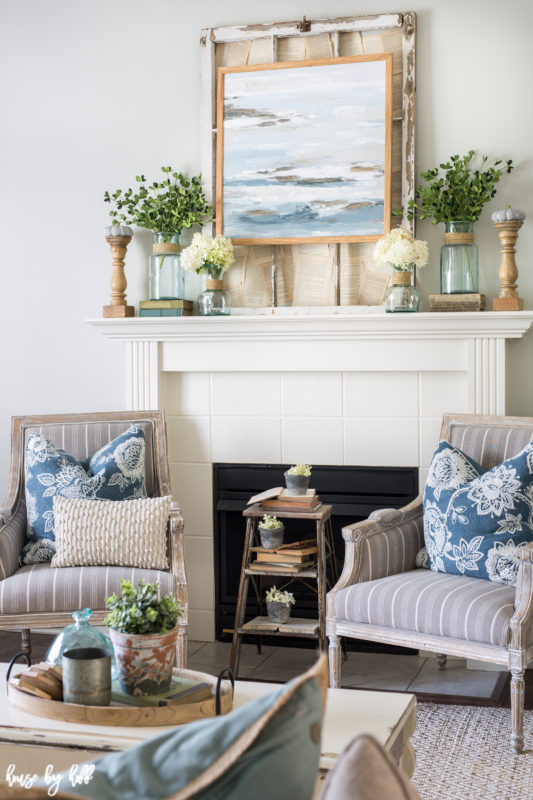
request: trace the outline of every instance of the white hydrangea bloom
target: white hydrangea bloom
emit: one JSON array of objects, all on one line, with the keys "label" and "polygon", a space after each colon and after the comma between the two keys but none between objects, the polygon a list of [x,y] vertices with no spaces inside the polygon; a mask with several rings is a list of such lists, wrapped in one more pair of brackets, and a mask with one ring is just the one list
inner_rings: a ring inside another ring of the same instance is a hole
[{"label": "white hydrangea bloom", "polygon": [[233,246],[231,240],[221,235],[214,237],[195,232],[190,246],[181,253],[181,265],[188,270],[206,274],[213,278],[220,278],[224,273],[234,262]]},{"label": "white hydrangea bloom", "polygon": [[406,271],[413,265],[417,267],[423,267],[428,263],[429,253],[427,241],[415,240],[407,230],[402,228],[395,228],[390,233],[378,240],[374,249],[374,258],[376,265],[383,267],[390,266],[397,270]]}]

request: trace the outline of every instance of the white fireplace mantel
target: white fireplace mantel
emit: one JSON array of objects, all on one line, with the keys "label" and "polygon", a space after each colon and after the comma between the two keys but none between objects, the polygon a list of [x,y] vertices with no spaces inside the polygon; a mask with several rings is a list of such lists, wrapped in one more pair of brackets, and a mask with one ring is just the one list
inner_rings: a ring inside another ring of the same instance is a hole
[{"label": "white fireplace mantel", "polygon": [[533,322],[533,311],[511,312],[386,314],[382,312],[350,313],[340,309],[339,313],[315,314],[261,314],[221,317],[90,319],[88,323],[97,327],[107,337],[127,342],[127,401],[130,409],[159,408],[161,373],[168,372],[318,372],[328,371],[359,372],[466,372],[468,376],[468,407],[474,413],[504,414],[506,410],[506,340],[525,337]]}]

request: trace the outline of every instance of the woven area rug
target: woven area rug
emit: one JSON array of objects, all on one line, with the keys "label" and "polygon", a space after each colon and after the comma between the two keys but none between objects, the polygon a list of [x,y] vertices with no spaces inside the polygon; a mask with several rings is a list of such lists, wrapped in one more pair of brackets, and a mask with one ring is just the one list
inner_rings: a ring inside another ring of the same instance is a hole
[{"label": "woven area rug", "polygon": [[411,740],[416,754],[416,767],[412,781],[424,800],[533,800],[533,711],[524,711],[525,752],[519,756],[513,755],[510,748],[511,720],[511,709],[419,703],[417,709],[417,729]]}]

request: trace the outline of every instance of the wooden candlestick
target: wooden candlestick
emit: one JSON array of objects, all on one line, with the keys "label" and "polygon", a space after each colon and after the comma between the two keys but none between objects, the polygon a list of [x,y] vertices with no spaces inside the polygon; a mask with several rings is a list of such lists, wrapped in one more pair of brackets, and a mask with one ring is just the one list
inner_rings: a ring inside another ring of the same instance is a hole
[{"label": "wooden candlestick", "polygon": [[517,289],[518,270],[515,259],[515,246],[519,230],[523,223],[520,219],[493,222],[498,232],[501,244],[501,263],[498,275],[500,284],[499,296],[493,300],[493,311],[506,311],[523,310],[523,300],[519,297]]},{"label": "wooden candlestick", "polygon": [[126,294],[127,281],[125,275],[125,266],[124,261],[128,244],[131,240],[132,236],[118,235],[113,235],[105,237],[110,246],[112,257],[113,270],[110,284],[111,288],[111,295],[110,304],[103,306],[103,318],[134,317],[134,307],[127,305]]}]

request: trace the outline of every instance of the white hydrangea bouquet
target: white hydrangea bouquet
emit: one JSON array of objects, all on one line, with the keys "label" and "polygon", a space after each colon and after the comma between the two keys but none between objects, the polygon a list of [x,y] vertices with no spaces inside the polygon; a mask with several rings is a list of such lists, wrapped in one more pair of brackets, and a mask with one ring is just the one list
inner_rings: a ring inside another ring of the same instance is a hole
[{"label": "white hydrangea bouquet", "polygon": [[378,267],[391,267],[395,270],[403,272],[411,270],[413,266],[420,268],[427,265],[429,256],[428,244],[426,241],[414,239],[410,232],[403,228],[396,228],[377,241],[374,250],[374,261]]},{"label": "white hydrangea bouquet", "polygon": [[184,269],[206,275],[210,278],[220,280],[226,270],[230,268],[234,262],[233,246],[230,239],[221,235],[214,237],[195,232],[190,246],[183,250],[181,257],[181,264]]}]

